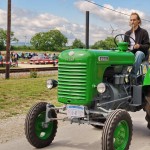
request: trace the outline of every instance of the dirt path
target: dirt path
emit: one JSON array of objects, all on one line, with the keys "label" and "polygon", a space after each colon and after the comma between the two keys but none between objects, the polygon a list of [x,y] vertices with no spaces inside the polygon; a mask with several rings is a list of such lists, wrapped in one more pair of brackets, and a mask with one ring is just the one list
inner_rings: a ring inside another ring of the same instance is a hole
[{"label": "dirt path", "polygon": [[38,65],[32,64],[18,64],[18,67],[21,68],[35,68],[48,67],[53,67],[53,65],[51,64],[46,64],[40,65],[36,64]]},{"label": "dirt path", "polygon": [[[62,124],[59,124],[57,135],[52,145],[42,149],[47,150],[51,150],[49,149],[56,150],[86,150],[100,150],[101,144],[101,142],[102,130],[100,130],[96,129],[89,125],[82,125],[74,124],[70,125],[67,121],[62,128]],[[22,116],[18,116],[3,120],[0,120],[0,149],[3,150],[14,150],[18,149],[25,150],[31,150],[35,149],[34,147],[30,145],[28,141],[25,139],[24,132],[24,122],[25,118],[22,114]],[[138,112],[130,113],[133,123],[133,134],[131,143],[130,150],[149,150],[150,148],[150,130],[147,129],[147,123],[145,120],[145,112],[141,111]]]},{"label": "dirt path", "polygon": [[[24,129],[25,117],[27,116],[23,115],[19,115],[17,116],[5,119],[1,119],[0,122],[0,143],[5,143],[12,140],[13,138],[13,140],[18,138],[19,136],[20,138],[24,136]],[[68,122],[65,122],[59,121],[59,125],[63,126],[64,125],[68,124]],[[59,114],[59,117],[63,117],[63,116]]]},{"label": "dirt path", "polygon": [[16,138],[23,135],[24,133],[24,127],[25,115],[21,115],[17,116],[5,119],[1,119],[0,122],[0,143],[4,143],[11,140],[12,139]]}]

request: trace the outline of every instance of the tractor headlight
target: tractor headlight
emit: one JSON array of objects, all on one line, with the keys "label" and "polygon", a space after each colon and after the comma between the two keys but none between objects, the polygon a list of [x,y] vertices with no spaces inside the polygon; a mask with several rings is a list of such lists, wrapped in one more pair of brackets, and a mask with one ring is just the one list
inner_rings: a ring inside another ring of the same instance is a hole
[{"label": "tractor headlight", "polygon": [[106,85],[103,83],[101,83],[97,85],[97,91],[102,94],[103,93],[106,91]]},{"label": "tractor headlight", "polygon": [[47,82],[47,88],[50,89],[51,89],[57,86],[58,84],[58,82],[56,80],[52,79],[48,79]]}]

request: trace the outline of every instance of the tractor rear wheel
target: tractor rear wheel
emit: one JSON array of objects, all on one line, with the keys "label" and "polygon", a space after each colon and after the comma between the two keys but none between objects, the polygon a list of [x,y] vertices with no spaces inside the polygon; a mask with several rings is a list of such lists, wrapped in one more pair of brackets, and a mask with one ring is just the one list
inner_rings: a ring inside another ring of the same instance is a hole
[{"label": "tractor rear wheel", "polygon": [[132,138],[132,121],[130,116],[128,112],[124,110],[118,109],[114,111],[108,116],[108,117],[103,128],[102,139],[102,150],[128,150],[129,148],[130,143]]},{"label": "tractor rear wheel", "polygon": [[[25,120],[25,133],[26,137],[30,144],[37,148],[42,148],[47,146],[51,144],[54,139],[55,136],[57,131],[57,124],[58,124],[57,120],[51,121],[48,124],[44,125],[45,121],[46,111],[46,102],[42,102],[38,103],[31,108],[28,113]],[[55,110],[53,110],[50,112],[52,117],[55,118],[57,117]]]},{"label": "tractor rear wheel", "polygon": [[145,120],[148,122],[147,127],[149,130],[150,128],[150,103],[149,105],[150,98],[148,102],[147,100],[144,110],[146,111],[146,115]]},{"label": "tractor rear wheel", "polygon": [[150,129],[150,86],[144,86],[143,89],[145,97],[145,103],[143,104],[145,104],[143,108],[143,109],[146,113],[145,120],[146,120],[148,124],[147,123],[147,128]]}]

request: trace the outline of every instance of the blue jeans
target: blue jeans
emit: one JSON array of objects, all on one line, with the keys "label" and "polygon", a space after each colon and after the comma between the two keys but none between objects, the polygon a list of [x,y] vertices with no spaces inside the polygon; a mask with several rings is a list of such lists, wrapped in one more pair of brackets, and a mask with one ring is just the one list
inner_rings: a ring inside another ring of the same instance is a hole
[{"label": "blue jeans", "polygon": [[145,54],[141,51],[137,51],[135,54],[135,64],[134,62],[133,67],[131,71],[131,74],[137,75],[137,71],[138,72],[140,68],[140,64],[141,65],[144,58],[145,58]]}]

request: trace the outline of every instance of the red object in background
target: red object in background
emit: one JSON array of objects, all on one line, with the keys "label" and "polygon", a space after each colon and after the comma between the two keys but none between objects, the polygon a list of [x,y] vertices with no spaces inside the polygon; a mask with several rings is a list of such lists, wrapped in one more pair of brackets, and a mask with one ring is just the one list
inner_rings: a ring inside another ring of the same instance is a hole
[{"label": "red object in background", "polygon": [[30,64],[53,64],[54,62],[55,61],[55,63],[58,63],[58,60],[56,59],[57,60],[53,60],[46,56],[40,55],[39,56],[35,56],[30,59]]}]

